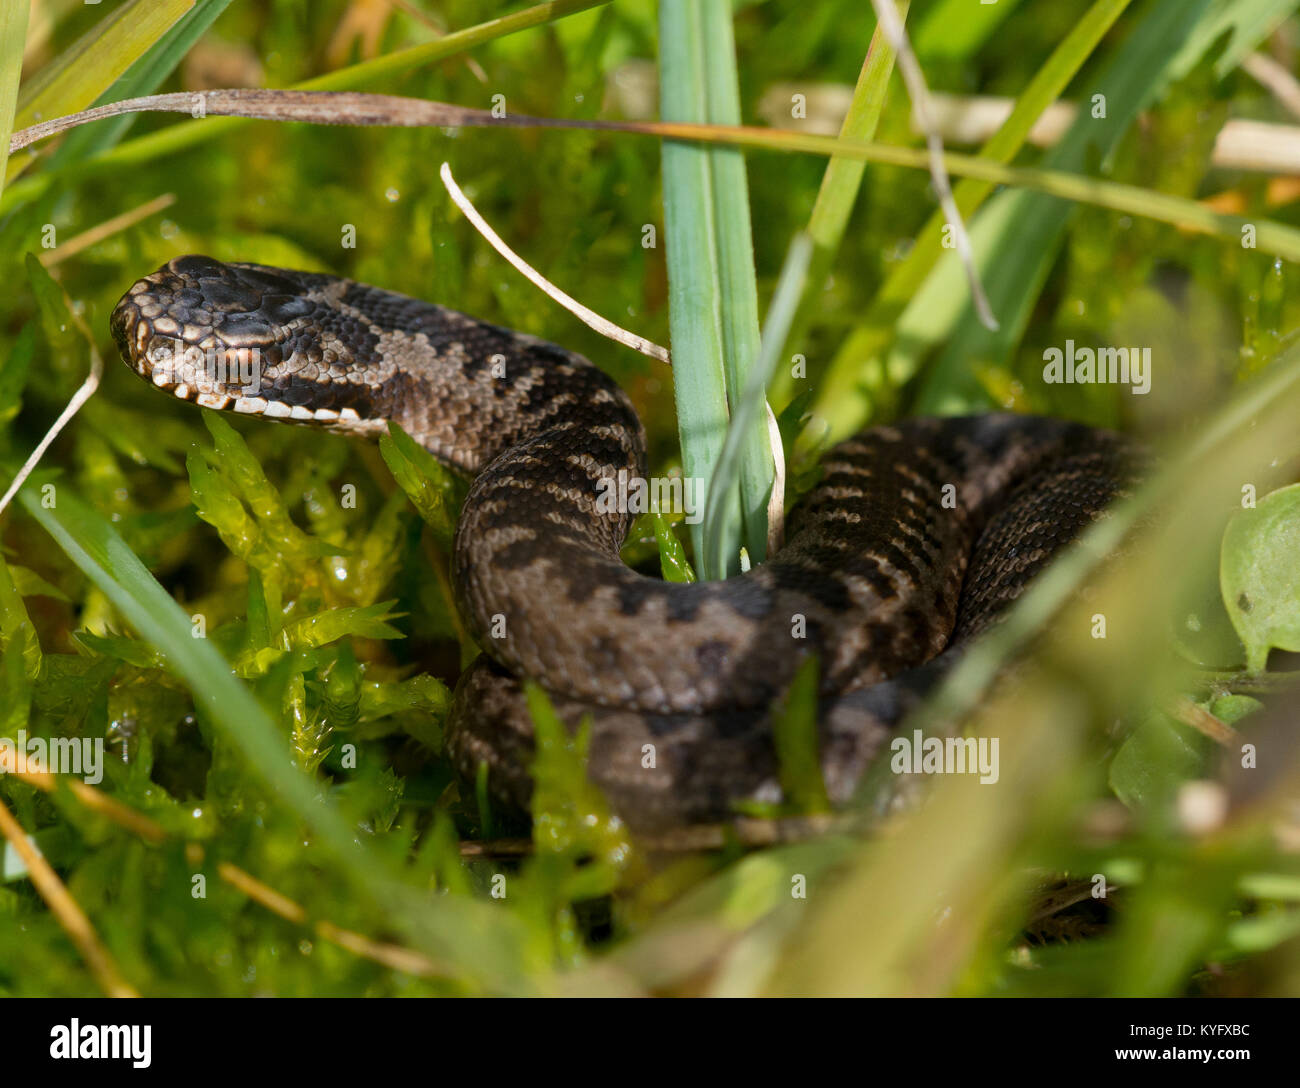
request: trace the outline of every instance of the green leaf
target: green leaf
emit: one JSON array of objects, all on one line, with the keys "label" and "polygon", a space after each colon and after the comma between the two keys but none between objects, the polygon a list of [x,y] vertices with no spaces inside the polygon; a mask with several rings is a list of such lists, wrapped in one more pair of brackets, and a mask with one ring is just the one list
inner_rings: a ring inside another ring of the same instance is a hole
[{"label": "green leaf", "polygon": [[819,752],[817,725],[817,706],[819,667],[816,656],[809,656],[801,663],[785,696],[773,713],[773,740],[777,752],[780,780],[788,804],[799,814],[813,814],[829,812],[831,808],[822,773]]},{"label": "green leaf", "polygon": [[279,630],[279,615],[273,619],[269,611],[261,577],[256,568],[250,568],[248,580],[248,600],[245,627],[245,649],[247,653],[254,654],[258,651],[269,648],[272,644],[272,638]]},{"label": "green leaf", "polygon": [[350,642],[342,642],[339,647],[335,661],[325,670],[321,704],[321,712],[331,728],[347,730],[354,728],[359,719],[362,694],[362,678]]},{"label": "green leaf", "polygon": [[333,730],[320,713],[308,707],[305,682],[302,674],[295,674],[290,680],[285,692],[284,709],[291,724],[290,749],[296,764],[306,774],[313,775],[332,749],[327,744]]},{"label": "green leaf", "polygon": [[10,572],[15,586],[20,596],[45,596],[65,602],[69,602],[67,595],[29,568],[18,566],[10,566]]},{"label": "green leaf", "polygon": [[36,348],[36,328],[33,322],[27,322],[14,341],[13,347],[0,365],[0,430],[4,429],[20,412],[22,405],[21,394],[26,382]]},{"label": "green leaf", "polygon": [[1263,708],[1264,704],[1259,700],[1247,695],[1229,694],[1212,699],[1208,707],[1210,713],[1226,724],[1232,726],[1248,716]]},{"label": "green leaf", "polygon": [[609,892],[610,875],[623,869],[632,851],[626,826],[612,814],[602,793],[587,777],[586,769],[590,722],[586,719],[572,735],[561,721],[544,690],[530,680],[524,684],[525,697],[535,728],[535,755],[531,771],[534,782],[532,802],[533,840],[539,855],[561,858],[575,864],[590,859],[595,863],[571,873],[565,895],[576,899]]},{"label": "green leaf", "polygon": [[30,708],[32,699],[32,679],[27,671],[24,651],[36,638],[35,630],[29,622],[24,622],[15,628],[5,643],[3,651],[0,655],[0,735],[13,736],[16,731],[29,723]]},{"label": "green leaf", "polygon": [[449,551],[453,534],[459,487],[457,479],[397,424],[389,422],[388,433],[380,437],[380,452],[394,478],[432,530],[441,548]]},{"label": "green leaf", "polygon": [[[1182,784],[1205,773],[1214,746],[1203,736],[1163,713],[1154,713],[1140,723],[1126,739],[1111,762],[1109,783],[1116,796],[1128,807],[1150,809],[1171,804]],[[1226,695],[1200,705],[1225,724],[1232,726],[1260,708],[1262,704],[1250,696]]]},{"label": "green leaf", "polygon": [[244,440],[218,412],[208,411],[203,413],[204,421],[214,440],[214,455],[210,460],[220,471],[253,513],[269,547],[286,559],[305,559],[339,554],[338,546],[311,537],[293,522],[278,491],[270,482],[260,464]]},{"label": "green leaf", "polygon": [[[913,37],[913,47],[920,58],[927,59],[961,60],[972,57],[988,40],[1005,20],[1020,4],[1022,0],[1001,0],[997,3],[972,5],[969,0],[941,0],[930,7],[918,24]],[[1093,16],[1089,13],[1080,17],[1078,26],[1084,24]]]},{"label": "green leaf", "polygon": [[655,511],[650,514],[659,551],[662,576],[665,581],[681,583],[692,583],[696,581],[696,575],[685,555],[685,551],[671,524],[663,513]]},{"label": "green leaf", "polygon": [[423,673],[400,682],[373,682],[365,684],[360,690],[359,714],[365,720],[374,720],[408,710],[418,709],[438,713],[444,712],[450,705],[451,693],[446,684],[431,674]]},{"label": "green leaf", "polygon": [[1170,65],[1170,79],[1182,79],[1198,63],[1210,45],[1217,42],[1225,32],[1230,32],[1226,47],[1214,63],[1215,78],[1223,79],[1252,51],[1274,31],[1280,23],[1297,9],[1297,0],[1213,0],[1211,8],[1194,35]]},{"label": "green leaf", "polygon": [[121,666],[118,660],[98,655],[50,654],[46,656],[33,693],[33,706],[42,713],[59,719],[77,719],[86,713],[92,704],[106,695],[108,685]]},{"label": "green leaf", "polygon": [[13,569],[0,556],[0,644],[22,664],[22,670],[27,679],[34,679],[40,674],[42,662],[42,652],[38,637],[21,598],[21,592],[18,587],[18,579],[13,576]]},{"label": "green leaf", "polygon": [[82,340],[93,343],[93,338],[83,321],[72,310],[64,290],[44,267],[33,253],[29,252],[25,254],[25,266],[29,283],[37,301],[46,338],[56,355],[56,365],[63,363],[66,356],[74,354],[82,357]]},{"label": "green leaf", "polygon": [[806,420],[807,415],[815,390],[806,388],[795,396],[777,415],[778,429],[781,435],[783,447],[787,452],[787,463],[789,462],[790,454],[794,441]]},{"label": "green leaf", "polygon": [[73,633],[73,640],[78,644],[95,653],[145,669],[165,669],[167,665],[167,656],[145,642],[120,636],[101,636],[85,631]]},{"label": "green leaf", "polygon": [[1183,782],[1199,776],[1203,771],[1210,742],[1163,714],[1156,713],[1144,720],[1123,743],[1112,761],[1109,773],[1109,783],[1116,796],[1130,808],[1151,808],[1171,803]]},{"label": "green leaf", "polygon": [[363,607],[346,607],[336,608],[303,618],[286,626],[284,634],[290,647],[296,649],[319,647],[347,636],[377,639],[401,638],[403,633],[386,622],[402,614],[389,611],[396,601],[390,600]]},{"label": "green leaf", "polygon": [[1244,954],[1258,953],[1270,950],[1300,935],[1300,911],[1275,911],[1259,916],[1238,920],[1229,927],[1226,939],[1228,945],[1235,953]]},{"label": "green leaf", "polygon": [[222,474],[210,464],[201,451],[196,447],[187,454],[186,465],[189,473],[193,503],[199,517],[214,526],[228,550],[265,573],[279,569],[278,559],[264,541],[259,527]]},{"label": "green leaf", "polygon": [[1224,604],[1247,653],[1247,668],[1253,673],[1264,671],[1271,648],[1300,652],[1300,485],[1291,485],[1264,496],[1254,509],[1244,509],[1235,514],[1223,534],[1220,568],[1220,585]]}]

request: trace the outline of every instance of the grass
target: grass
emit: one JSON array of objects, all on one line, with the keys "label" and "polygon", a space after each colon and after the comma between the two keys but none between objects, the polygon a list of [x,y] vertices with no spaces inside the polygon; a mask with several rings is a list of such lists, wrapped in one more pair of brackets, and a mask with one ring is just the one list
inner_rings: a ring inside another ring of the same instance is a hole
[{"label": "grass", "polygon": [[[707,483],[708,514],[692,532],[700,575],[708,580],[739,573],[742,548],[758,563],[766,554],[768,504],[774,480],[766,423],[761,412],[742,425],[737,418],[741,396],[759,353],[759,325],[745,162],[739,150],[668,142],[663,147],[663,194],[675,395],[685,475]],[[729,3],[724,0],[670,0],[660,6],[661,114],[665,120],[733,126],[740,121]],[[736,472],[722,476],[716,471],[728,440],[736,449]]]},{"label": "grass", "polygon": [[[1293,520],[1284,465],[1295,452],[1297,296],[1269,255],[1296,237],[1295,205],[1272,205],[1260,178],[1211,172],[1208,146],[1223,116],[1287,119],[1236,64],[1298,6],[1273,0],[1095,0],[1091,8],[911,0],[908,23],[934,89],[1015,97],[1013,115],[974,160],[950,158],[1004,333],[992,339],[971,320],[923,175],[887,145],[914,145],[905,97],[863,3],[741,3],[727,25],[724,5],[431,3],[449,34],[399,12],[349,39],[343,1],[241,5],[200,1],[173,23],[167,5],[46,5],[29,37],[23,97],[14,96],[23,27],[0,20],[0,123],[25,107],[44,116],[148,91],[237,84],[367,89],[554,117],[653,116],[645,61],[688,66],[700,41],[736,57],[665,85],[665,116],[755,124],[762,94],[774,85],[856,87],[848,120],[836,158],[772,151],[827,149],[807,132],[742,151],[601,132],[333,129],[229,119],[116,118],[12,158],[0,211],[0,466],[12,473],[85,377],[90,338],[108,359],[107,313],[131,280],[181,251],[340,272],[562,342],[600,362],[631,392],[649,431],[652,472],[715,464],[734,418],[731,513],[714,556],[659,514],[638,524],[627,559],[677,580],[733,567],[769,485],[747,470],[765,433],[758,378],[798,352],[807,371],[775,386],[793,496],[826,433],[933,407],[1007,405],[1125,427],[1165,451],[1152,487],[1098,531],[1108,541],[1161,507],[1160,530],[1109,566],[1085,549],[1053,572],[942,692],[939,707],[978,713],[1005,753],[997,788],[951,778],[889,836],[835,833],[749,851],[736,842],[654,868],[583,776],[584,736],[566,736],[540,690],[529,691],[540,744],[531,824],[477,800],[439,755],[450,682],[473,653],[451,604],[446,555],[461,487],[398,430],[373,450],[305,431],[197,413],[154,394],[116,363],[0,523],[0,734],[102,736],[111,755],[97,791],[4,774],[0,799],[46,858],[100,939],[112,968],[91,967],[20,865],[0,871],[0,975],[0,994],[92,994],[106,976],[144,994],[455,994],[565,992],[1135,994],[1300,993],[1300,872],[1279,831],[1296,771],[1278,760],[1286,719],[1202,682],[1243,666],[1247,655],[1219,595],[1220,537],[1250,484],[1263,514],[1234,522],[1225,570],[1267,604],[1248,631],[1253,665],[1287,640],[1296,575],[1285,551],[1250,537],[1250,525]],[[444,160],[500,234],[585,304],[674,351],[673,370],[597,338],[499,262],[449,203],[431,165]],[[1042,350],[1066,341],[1152,345],[1153,392],[1143,399],[1109,386],[1044,386]],[[816,816],[826,803],[813,755],[811,671],[783,704],[778,742],[793,809]],[[1043,155],[1025,141],[1044,104],[1100,93],[1111,103],[1104,127],[1084,122]],[[167,193],[175,203],[43,272],[27,256]],[[1193,832],[1180,812],[1191,780],[1217,781],[1227,804],[1221,823]],[[1260,751],[1260,774],[1186,724],[1200,713],[1230,724]],[[995,682],[1002,661],[1025,643],[1043,660],[1014,689]],[[1109,895],[1042,913],[1054,888],[1089,888],[1101,872]],[[658,51],[664,26],[696,13],[699,27]],[[1234,220],[1196,203],[1227,191],[1239,204]],[[1240,222],[1259,224],[1259,250],[1240,245]],[[936,935],[938,908],[960,923]]]},{"label": "grass", "polygon": [[6,10],[0,18],[0,70],[5,78],[0,89],[0,165],[0,193],[3,188],[4,170],[7,166],[9,138],[13,131],[27,23],[27,11],[18,6]]}]

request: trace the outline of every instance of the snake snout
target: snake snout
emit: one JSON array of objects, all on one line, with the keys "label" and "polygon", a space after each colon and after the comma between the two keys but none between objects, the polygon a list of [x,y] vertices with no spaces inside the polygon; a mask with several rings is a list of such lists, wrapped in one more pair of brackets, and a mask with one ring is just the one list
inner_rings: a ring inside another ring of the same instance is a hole
[{"label": "snake snout", "polygon": [[377,383],[371,370],[359,365],[356,355],[363,349],[371,354],[378,337],[367,333],[357,315],[340,310],[338,304],[350,283],[333,277],[240,263],[226,263],[199,254],[178,257],[132,285],[111,314],[110,327],[124,361],[144,379],[177,397],[209,407],[370,435],[385,426],[382,413],[374,407]]},{"label": "snake snout", "polygon": [[284,354],[280,347],[285,319],[292,320],[294,284],[270,272],[247,266],[225,264],[203,255],[176,257],[154,273],[135,282],[115,307],[110,319],[112,333],[124,361],[154,386],[206,407],[260,414],[268,410],[261,383],[266,370],[280,363]]}]

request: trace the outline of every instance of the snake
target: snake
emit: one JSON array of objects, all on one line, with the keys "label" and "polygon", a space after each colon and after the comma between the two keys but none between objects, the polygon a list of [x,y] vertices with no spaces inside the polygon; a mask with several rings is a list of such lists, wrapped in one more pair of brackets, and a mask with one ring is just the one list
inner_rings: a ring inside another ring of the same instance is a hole
[{"label": "snake", "polygon": [[396,423],[443,465],[469,481],[451,544],[450,568],[456,608],[482,653],[459,677],[444,726],[447,754],[459,775],[473,783],[485,767],[491,797],[527,813],[537,741],[526,682],[536,683],[570,730],[585,724],[587,772],[617,816],[635,829],[664,829],[729,821],[745,810],[792,801],[776,725],[800,668],[816,656],[815,748],[827,800],[837,807],[852,803],[898,729],[978,636],[994,626],[1044,567],[1133,486],[1138,468],[1131,440],[1078,422],[999,411],[963,416],[910,418],[868,428],[827,451],[817,480],[789,512],[785,544],[760,565],[727,579],[677,583],[636,571],[620,558],[636,512],[602,500],[611,480],[647,478],[646,432],[626,391],[591,361],[558,345],[438,305],[333,275],[186,255],[133,283],[112,312],[109,327],[124,361],[152,386],[199,406],[374,438]]}]

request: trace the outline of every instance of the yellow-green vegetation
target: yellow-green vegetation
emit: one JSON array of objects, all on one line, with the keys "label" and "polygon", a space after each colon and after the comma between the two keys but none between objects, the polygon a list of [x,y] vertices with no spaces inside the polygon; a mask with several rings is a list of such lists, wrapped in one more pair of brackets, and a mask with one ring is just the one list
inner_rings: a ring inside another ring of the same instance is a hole
[{"label": "yellow-green vegetation", "polygon": [[[529,129],[347,128],[143,114],[103,120],[13,154],[0,171],[0,491],[103,356],[102,382],[0,518],[0,737],[103,739],[102,782],[2,773],[0,797],[91,923],[103,956],[72,939],[16,851],[0,850],[0,994],[376,995],[578,993],[1134,994],[1300,993],[1300,781],[1282,676],[1298,649],[1300,507],[1294,489],[1300,407],[1300,300],[1287,259],[1300,253],[1295,188],[1263,171],[1214,165],[1215,138],[1226,120],[1294,121],[1241,64],[1262,49],[1295,73],[1296,0],[1095,0],[1089,5],[917,0],[900,4],[933,91],[1005,98],[1008,119],[949,163],[999,330],[981,326],[923,170],[906,95],[864,0],[555,0],[166,2],[0,4],[0,133],[132,95],[238,86],[359,89],[554,118],[696,120],[789,129],[767,149],[664,142],[626,133]],[[763,557],[767,416],[746,378],[769,367],[790,499],[807,487],[827,438],[910,413],[1015,407],[1137,432],[1159,452],[1148,485],[1048,574],[940,691],[928,713],[963,717],[1002,744],[998,785],[950,775],[883,836],[871,826],[874,777],[846,822],[831,827],[815,750],[816,661],[802,671],[776,716],[788,807],[752,810],[691,853],[656,855],[627,831],[584,775],[585,730],[569,737],[540,689],[527,688],[539,742],[531,820],[494,805],[483,782],[458,782],[441,750],[452,685],[475,651],[455,612],[447,561],[463,486],[397,427],[372,448],[321,433],[204,413],[152,392],[117,361],[106,318],[131,281],[184,252],[343,274],[554,340],[595,359],[629,390],[647,426],[654,472],[723,464],[728,487],[698,530],[653,511],[638,522],[625,556],[641,569],[686,582]],[[672,369],[602,339],[505,266],[456,210],[437,176],[443,160],[499,233],[547,277],[602,315],[674,350]],[[1067,344],[1151,349],[1150,394],[1115,384],[1045,384],[1044,358]],[[1045,150],[1029,141],[1035,120],[1058,97],[1079,108]],[[808,837],[755,848],[776,817]],[[1038,650],[1014,685],[997,681],[1010,654]],[[816,133],[851,140],[829,164]],[[657,92],[655,62],[675,75]]]}]

